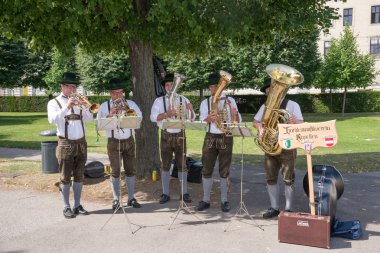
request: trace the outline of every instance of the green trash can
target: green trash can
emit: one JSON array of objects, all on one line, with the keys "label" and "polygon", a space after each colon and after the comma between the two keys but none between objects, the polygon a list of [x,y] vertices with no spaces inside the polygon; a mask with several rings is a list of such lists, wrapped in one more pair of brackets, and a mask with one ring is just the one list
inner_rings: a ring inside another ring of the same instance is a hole
[{"label": "green trash can", "polygon": [[49,174],[54,173],[58,173],[59,171],[58,161],[56,157],[56,148],[58,144],[58,141],[43,141],[45,142],[41,142],[42,164],[42,172],[45,173]]}]

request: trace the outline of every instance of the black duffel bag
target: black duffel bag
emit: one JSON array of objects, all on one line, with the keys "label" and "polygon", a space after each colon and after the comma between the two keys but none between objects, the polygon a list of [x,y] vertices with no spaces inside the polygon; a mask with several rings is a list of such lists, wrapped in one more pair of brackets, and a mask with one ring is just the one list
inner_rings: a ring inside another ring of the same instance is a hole
[{"label": "black duffel bag", "polygon": [[[201,183],[202,181],[202,175],[201,170],[202,172],[203,165],[201,162],[190,157],[187,157],[186,162],[186,164],[188,171],[187,181],[193,183]],[[175,159],[172,160],[172,165],[171,176],[174,177],[178,178],[178,168],[177,168]]]},{"label": "black duffel bag", "polygon": [[99,178],[104,176],[104,172],[105,172],[104,168],[104,164],[98,161],[95,161],[88,163],[85,167],[84,175],[89,178]]}]

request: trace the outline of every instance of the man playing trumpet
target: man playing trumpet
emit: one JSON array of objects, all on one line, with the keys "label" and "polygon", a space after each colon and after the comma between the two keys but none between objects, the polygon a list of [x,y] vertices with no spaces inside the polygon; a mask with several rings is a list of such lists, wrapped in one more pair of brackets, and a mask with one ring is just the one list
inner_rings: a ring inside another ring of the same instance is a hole
[{"label": "man playing trumpet", "polygon": [[[116,130],[105,130],[108,139],[107,146],[107,150],[110,162],[111,170],[111,185],[114,199],[112,205],[112,209],[114,210],[118,208],[120,204],[120,184],[121,162],[122,159],[126,177],[126,185],[128,192],[128,206],[132,206],[134,208],[140,208],[141,206],[134,197],[135,179],[136,170],[135,165],[136,156],[135,155],[135,143],[133,131],[132,129],[123,128]],[[125,114],[133,110],[135,115],[142,117],[141,111],[135,102],[124,99],[124,89],[127,84],[118,78],[114,78],[109,81],[108,89],[110,93],[111,99],[101,104],[97,118],[99,119],[107,117],[120,116]]]},{"label": "man playing trumpet", "polygon": [[[80,202],[81,195],[84,177],[84,168],[87,158],[87,144],[85,138],[85,123],[90,121],[94,118],[88,108],[82,108],[77,107],[78,101],[69,95],[75,93],[79,80],[75,73],[67,72],[63,74],[60,82],[61,94],[54,99],[50,100],[47,106],[49,123],[57,125],[57,135],[59,138],[56,153],[58,161],[60,174],[60,184],[59,186],[64,205],[63,214],[65,218],[73,218],[79,214],[87,215],[88,213],[83,207]],[[74,209],[72,210],[70,206],[69,198],[71,179],[72,174],[73,178],[72,186],[74,194]],[[88,102],[87,98],[81,97]]]}]

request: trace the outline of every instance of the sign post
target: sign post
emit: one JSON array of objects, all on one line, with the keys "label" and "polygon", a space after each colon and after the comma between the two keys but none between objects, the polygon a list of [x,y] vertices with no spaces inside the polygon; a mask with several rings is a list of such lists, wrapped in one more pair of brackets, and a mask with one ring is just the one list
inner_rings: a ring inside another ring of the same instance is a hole
[{"label": "sign post", "polygon": [[317,147],[325,147],[329,148],[335,146],[338,141],[338,137],[336,129],[336,120],[331,120],[331,121],[311,123],[293,124],[278,124],[279,134],[279,145],[284,149],[293,149],[297,148],[302,149],[306,151],[307,161],[308,176],[309,188],[309,193],[310,211],[312,215],[315,215],[315,211],[313,179],[312,167],[311,150]]}]

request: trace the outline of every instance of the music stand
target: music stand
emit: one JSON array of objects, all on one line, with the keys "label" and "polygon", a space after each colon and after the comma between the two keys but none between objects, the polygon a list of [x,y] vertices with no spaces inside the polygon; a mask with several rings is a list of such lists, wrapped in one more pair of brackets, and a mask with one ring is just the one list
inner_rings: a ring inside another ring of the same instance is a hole
[{"label": "music stand", "polygon": [[[139,129],[141,124],[141,117],[135,116],[119,116],[114,117],[104,118],[98,119],[98,130],[115,130],[119,131],[124,128],[135,129]],[[131,225],[131,223],[128,217],[124,207],[122,198],[121,193],[121,185],[120,181],[121,177],[121,166],[120,167],[120,174],[118,179],[119,181],[119,204],[111,216],[100,229],[101,230],[104,228],[117,212],[121,208],[123,212],[129,226],[131,233],[133,234],[137,231],[143,227],[133,223],[134,225],[139,227],[137,230],[133,231]],[[121,165],[120,142],[119,138],[119,145],[118,149],[119,153],[119,161],[120,165]],[[124,168],[124,162],[123,165]]]},{"label": "music stand", "polygon": [[[252,137],[252,132],[251,128],[247,127],[245,123],[244,125],[238,124],[240,125],[235,125],[231,126],[230,131],[230,133],[234,136],[242,137],[241,142],[241,170],[240,177],[241,181],[240,186],[240,200],[239,207],[236,212],[232,218],[236,217],[238,215],[243,217],[246,215],[254,222],[257,227],[264,231],[264,229],[259,225],[255,222],[249,213],[243,200],[243,179],[244,163],[243,146],[244,138],[247,137]],[[233,221],[231,220],[225,229],[224,231],[225,233]]]},{"label": "music stand", "polygon": [[[174,120],[163,121],[163,129],[179,129],[183,130],[182,133],[183,144],[182,147],[183,153],[183,157],[185,157],[185,159],[182,159],[182,169],[184,166],[185,160],[186,160],[185,143],[185,128],[189,129],[196,130],[202,129],[203,125],[202,123],[198,122]],[[189,207],[187,205],[184,201],[182,196],[180,196],[180,203],[175,215],[168,229],[169,230],[170,230],[175,221],[178,216],[180,211],[183,210],[197,218],[197,219],[205,224],[207,223],[204,221],[194,213],[190,211]],[[183,178],[183,174],[182,172],[181,185],[181,192],[183,195],[183,186],[184,182]]]}]

